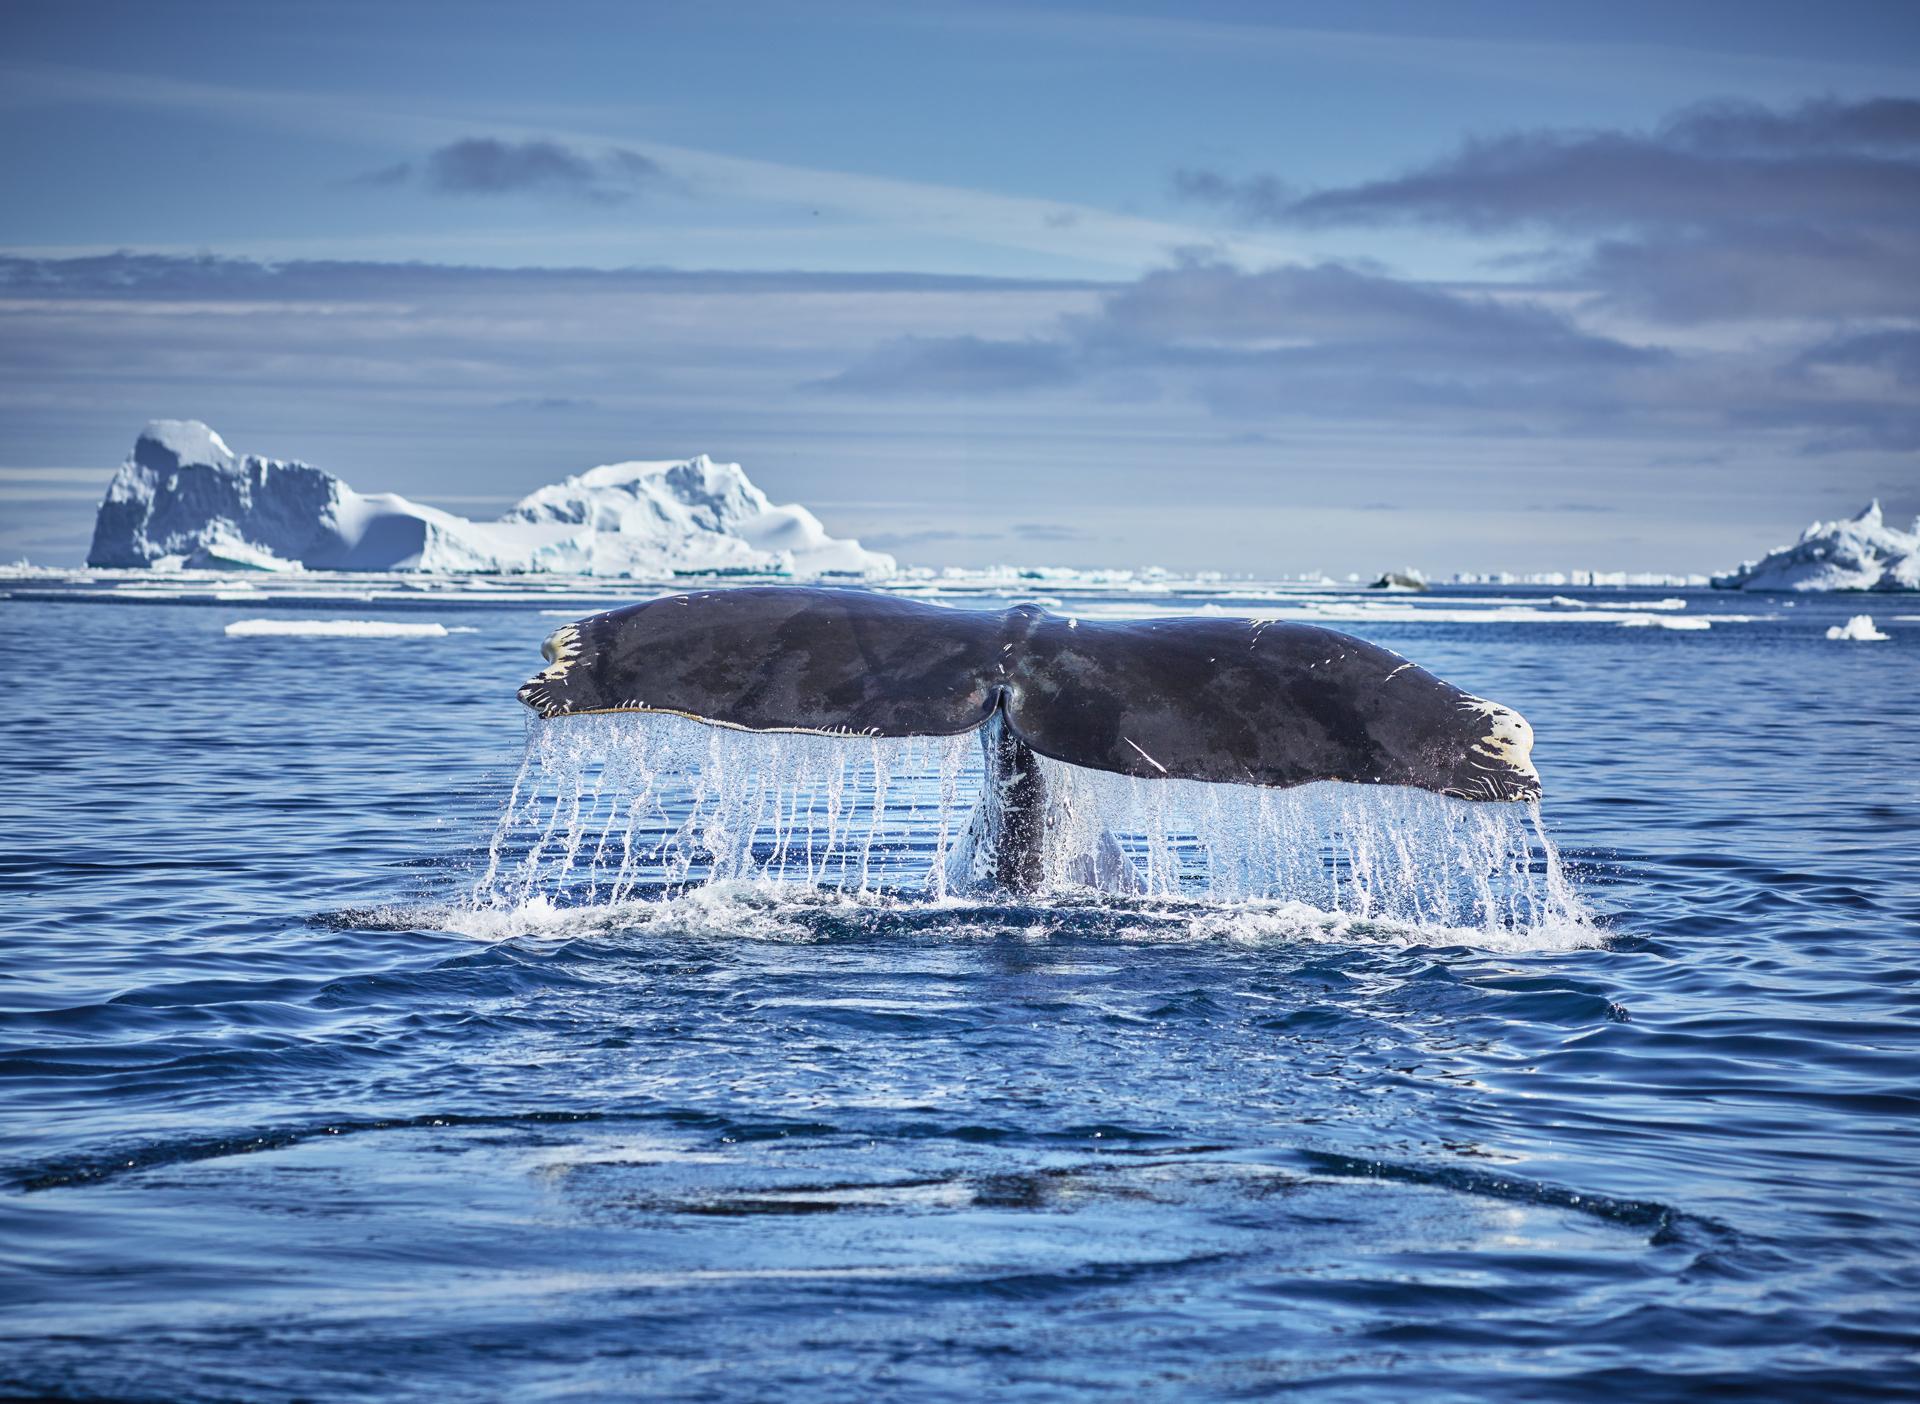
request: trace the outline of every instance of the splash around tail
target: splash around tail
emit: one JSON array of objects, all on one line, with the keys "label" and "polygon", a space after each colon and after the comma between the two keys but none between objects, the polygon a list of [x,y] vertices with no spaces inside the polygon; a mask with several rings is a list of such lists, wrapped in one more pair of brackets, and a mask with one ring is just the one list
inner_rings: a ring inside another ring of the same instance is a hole
[{"label": "splash around tail", "polygon": [[[1197,923],[1238,914],[1261,929],[1382,933],[1401,939],[1505,945],[1586,944],[1597,937],[1532,806],[1477,804],[1413,789],[1324,782],[1285,789],[1187,780],[1156,780],[1085,769],[1030,752],[1001,773],[1003,736],[860,738],[732,731],[665,714],[629,713],[531,723],[524,757],[457,929],[496,935],[613,927],[695,916],[722,899],[745,934],[805,912],[885,912],[895,922],[912,912],[982,907],[1046,923],[1054,912],[1105,910],[1115,921],[1165,935],[1166,922],[1148,912],[1186,913]],[[1008,826],[1027,826],[1028,837],[1009,845]],[[1015,875],[1002,870],[1011,851],[1025,867]]]}]

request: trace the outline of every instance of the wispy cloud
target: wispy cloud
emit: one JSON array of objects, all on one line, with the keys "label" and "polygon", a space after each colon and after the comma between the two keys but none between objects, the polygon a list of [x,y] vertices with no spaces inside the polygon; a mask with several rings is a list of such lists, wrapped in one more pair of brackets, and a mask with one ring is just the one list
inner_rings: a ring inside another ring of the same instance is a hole
[{"label": "wispy cloud", "polygon": [[593,155],[552,140],[507,141],[491,137],[466,137],[435,149],[419,162],[403,162],[378,168],[355,179],[357,184],[377,187],[416,184],[441,194],[492,196],[526,193],[556,194],[600,204],[621,204],[646,187],[662,185],[667,175],[658,163],[637,152],[618,146]]},{"label": "wispy cloud", "polygon": [[844,371],[819,383],[823,389],[880,394],[900,393],[973,395],[1024,391],[1069,384],[1082,376],[1072,347],[1063,342],[1039,340],[997,341],[970,335],[944,338],[908,336],[883,344]]},{"label": "wispy cloud", "polygon": [[504,410],[527,410],[550,413],[567,413],[591,410],[598,408],[597,402],[589,398],[555,395],[518,397],[502,401],[497,407]]},{"label": "wispy cloud", "polygon": [[1002,540],[1006,534],[998,531],[966,530],[947,528],[918,528],[897,531],[863,532],[860,538],[863,544],[881,549],[894,550],[917,547]]},{"label": "wispy cloud", "polygon": [[1008,529],[1011,535],[1022,540],[1034,542],[1074,542],[1092,540],[1092,535],[1079,527],[1055,522],[1028,522],[1014,524]]}]

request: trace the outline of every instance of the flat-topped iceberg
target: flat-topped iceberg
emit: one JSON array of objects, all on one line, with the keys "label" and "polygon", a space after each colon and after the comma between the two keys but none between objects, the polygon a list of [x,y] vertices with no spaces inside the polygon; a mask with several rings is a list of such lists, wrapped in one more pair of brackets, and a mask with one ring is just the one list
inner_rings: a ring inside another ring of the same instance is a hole
[{"label": "flat-topped iceberg", "polygon": [[1849,520],[1811,523],[1796,544],[1776,550],[1757,562],[1747,561],[1733,571],[1712,577],[1714,588],[1765,591],[1887,591],[1920,590],[1920,519],[1905,533],[1886,524],[1877,499]]},{"label": "flat-topped iceberg", "polygon": [[843,575],[884,578],[896,569],[893,557],[830,535],[806,507],[773,504],[737,464],[717,463],[704,455],[688,460],[635,461],[598,467],[532,493],[497,521],[474,521],[388,493],[358,493],[332,474],[303,463],[237,455],[203,422],[162,420],[150,423],[113,479],[99,510],[88,562],[91,566],[575,574],[656,578],[698,574]]}]

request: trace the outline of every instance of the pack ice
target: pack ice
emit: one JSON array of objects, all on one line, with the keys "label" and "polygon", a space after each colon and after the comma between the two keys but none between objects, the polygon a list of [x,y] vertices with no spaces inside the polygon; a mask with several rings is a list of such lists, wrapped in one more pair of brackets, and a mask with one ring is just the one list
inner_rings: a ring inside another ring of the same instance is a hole
[{"label": "pack ice", "polygon": [[711,573],[885,576],[896,570],[893,557],[827,534],[819,520],[802,505],[773,505],[737,464],[717,463],[705,455],[686,460],[636,461],[601,466],[537,490],[495,521],[475,521],[388,493],[358,493],[333,474],[304,463],[235,455],[212,429],[198,421],[157,420],[149,424],[109,486],[98,513],[88,564],[92,566],[578,574],[658,578]]}]

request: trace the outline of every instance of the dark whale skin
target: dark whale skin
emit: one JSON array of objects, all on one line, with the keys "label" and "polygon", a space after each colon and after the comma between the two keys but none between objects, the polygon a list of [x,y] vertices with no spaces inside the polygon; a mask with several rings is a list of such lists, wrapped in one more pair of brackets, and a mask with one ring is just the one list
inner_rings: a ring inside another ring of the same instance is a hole
[{"label": "dark whale skin", "polygon": [[1017,741],[1054,760],[1127,775],[1286,787],[1324,780],[1411,786],[1474,801],[1532,801],[1541,793],[1530,759],[1531,730],[1517,713],[1464,692],[1380,646],[1317,626],[1208,616],[1120,622],[1079,621],[1024,604],[1004,611],[955,610],[864,590],[773,586],[692,592],[592,615],[555,633],[543,648],[550,665],[521,688],[519,698],[544,718],[625,710],[668,712],[745,730],[889,736],[953,735],[978,728],[999,710]]}]

